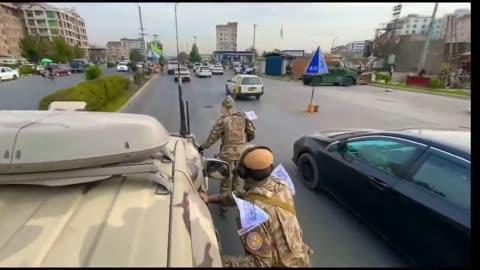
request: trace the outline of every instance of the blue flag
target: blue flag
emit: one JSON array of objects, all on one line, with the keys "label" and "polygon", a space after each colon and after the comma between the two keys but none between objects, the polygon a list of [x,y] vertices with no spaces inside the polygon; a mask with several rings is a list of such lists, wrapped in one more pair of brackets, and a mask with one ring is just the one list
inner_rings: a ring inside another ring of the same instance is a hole
[{"label": "blue flag", "polygon": [[315,53],[310,60],[310,61],[306,69],[304,74],[309,75],[315,75],[328,74],[328,68],[325,61],[324,57],[320,49],[320,47],[318,47]]}]

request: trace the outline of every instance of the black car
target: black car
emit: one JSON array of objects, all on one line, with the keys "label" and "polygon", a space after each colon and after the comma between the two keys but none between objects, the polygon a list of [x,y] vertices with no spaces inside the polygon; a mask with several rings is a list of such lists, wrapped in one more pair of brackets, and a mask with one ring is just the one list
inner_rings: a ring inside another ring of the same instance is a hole
[{"label": "black car", "polygon": [[410,129],[397,131],[361,130],[326,131],[306,135],[295,142],[293,160],[302,175],[302,180],[308,188],[326,191],[351,210],[404,254],[416,265],[436,267],[460,267],[471,266],[471,161],[470,132],[440,130]]},{"label": "black car", "polygon": [[75,60],[70,62],[70,67],[73,73],[85,72],[86,68],[85,63],[82,61],[75,61]]}]

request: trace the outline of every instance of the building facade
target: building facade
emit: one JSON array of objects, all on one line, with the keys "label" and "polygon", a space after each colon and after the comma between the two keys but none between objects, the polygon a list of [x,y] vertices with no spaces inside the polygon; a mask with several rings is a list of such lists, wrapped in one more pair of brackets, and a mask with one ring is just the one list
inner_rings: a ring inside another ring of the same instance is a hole
[{"label": "building facade", "polygon": [[140,52],[145,53],[145,43],[142,38],[134,39],[123,38],[119,40],[128,50],[129,54],[130,53],[132,49],[136,49],[142,51]]},{"label": "building facade", "polygon": [[438,19],[434,19],[433,26],[432,30],[431,37],[432,40],[436,40],[443,39],[444,37],[444,26],[445,18],[436,18]]},{"label": "building facade", "polygon": [[85,50],[88,55],[88,40],[85,23],[84,19],[73,9],[60,9],[47,4],[39,3],[20,4],[26,29],[26,33],[30,35],[38,35],[51,41],[53,38],[58,36],[64,38],[67,44],[73,46],[77,45]]},{"label": "building facade", "polygon": [[129,59],[129,51],[128,49],[122,42],[118,41],[108,41],[106,47],[106,54],[107,60],[114,61],[119,61],[127,59]]},{"label": "building facade", "polygon": [[217,51],[237,51],[237,31],[238,23],[236,22],[229,22],[225,25],[217,25],[216,28],[216,47]]},{"label": "building facade", "polygon": [[431,19],[431,17],[429,16],[420,16],[416,14],[410,14],[406,17],[402,18],[400,18],[397,23],[397,28],[398,28],[395,33],[397,35],[424,34],[427,34]]},{"label": "building facade", "polygon": [[106,61],[107,60],[106,53],[106,48],[97,47],[91,46],[90,45],[88,50],[89,54],[89,58],[91,61],[95,61],[97,62],[102,61]]},{"label": "building facade", "polygon": [[21,55],[20,41],[24,35],[24,23],[23,23],[21,10],[15,5],[11,3],[0,3],[0,56],[9,57],[20,57]]}]

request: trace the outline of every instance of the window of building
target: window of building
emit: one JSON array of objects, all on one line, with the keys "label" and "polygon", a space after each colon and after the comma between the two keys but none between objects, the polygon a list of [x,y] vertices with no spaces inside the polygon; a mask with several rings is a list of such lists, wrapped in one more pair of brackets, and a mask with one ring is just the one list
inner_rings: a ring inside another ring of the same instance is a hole
[{"label": "window of building", "polygon": [[409,34],[409,31],[407,30],[406,29],[405,34]]},{"label": "window of building", "polygon": [[31,11],[26,11],[27,17],[33,17],[33,12]]},{"label": "window of building", "polygon": [[51,34],[54,35],[58,35],[59,33],[57,29],[50,29]]},{"label": "window of building", "polygon": [[422,25],[422,29],[424,29],[426,26],[427,25]]},{"label": "window of building", "polygon": [[53,11],[47,11],[47,17],[52,19],[55,18],[55,15]]},{"label": "window of building", "polygon": [[437,25],[436,28],[440,28],[441,26],[442,25]]},{"label": "window of building", "polygon": [[54,20],[49,20],[48,23],[49,23],[49,27],[52,28],[57,28],[58,26],[56,21]]},{"label": "window of building", "polygon": [[410,28],[410,25],[408,24],[407,23],[406,28]]},{"label": "window of building", "polygon": [[35,16],[43,16],[44,14],[44,12],[42,11],[36,11],[34,12]]},{"label": "window of building", "polygon": [[414,23],[413,28],[416,28],[417,25],[415,24]]},{"label": "window of building", "polygon": [[414,30],[412,30],[412,34],[415,34],[416,31]]},{"label": "window of building", "polygon": [[424,19],[423,22],[427,22],[427,19]]},{"label": "window of building", "polygon": [[414,22],[417,23],[418,21],[418,19],[415,19]]}]

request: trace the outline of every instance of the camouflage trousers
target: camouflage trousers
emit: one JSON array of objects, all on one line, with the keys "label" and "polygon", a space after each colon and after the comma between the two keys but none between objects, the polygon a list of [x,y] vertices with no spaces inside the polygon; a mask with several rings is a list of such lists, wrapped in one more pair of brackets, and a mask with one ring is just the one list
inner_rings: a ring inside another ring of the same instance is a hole
[{"label": "camouflage trousers", "polygon": [[[230,192],[243,189],[243,181],[238,175],[236,171],[236,167],[238,160],[231,160],[220,158],[229,164],[230,168],[230,174],[229,178],[226,179],[221,182],[220,187],[220,193],[222,194],[226,193],[230,193]],[[222,207],[220,208],[227,209],[226,207]]]}]

